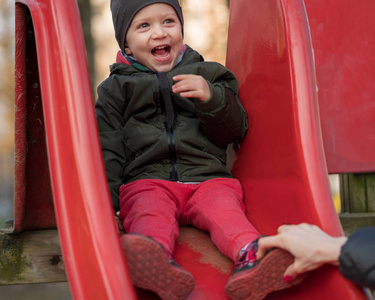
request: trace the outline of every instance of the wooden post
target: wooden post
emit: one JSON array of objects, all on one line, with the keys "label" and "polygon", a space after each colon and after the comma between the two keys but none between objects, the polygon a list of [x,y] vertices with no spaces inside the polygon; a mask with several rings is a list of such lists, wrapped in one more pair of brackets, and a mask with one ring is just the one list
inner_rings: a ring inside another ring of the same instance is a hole
[{"label": "wooden post", "polygon": [[375,226],[375,173],[370,173],[368,174],[346,174],[340,175],[340,194],[342,211],[340,215],[340,218],[345,234],[350,234],[357,229],[368,226]]},{"label": "wooden post", "polygon": [[31,231],[18,234],[4,234],[0,233],[0,285],[26,284],[35,283],[46,283],[67,281],[64,264],[60,247],[60,242],[57,230],[42,230],[38,231]]}]

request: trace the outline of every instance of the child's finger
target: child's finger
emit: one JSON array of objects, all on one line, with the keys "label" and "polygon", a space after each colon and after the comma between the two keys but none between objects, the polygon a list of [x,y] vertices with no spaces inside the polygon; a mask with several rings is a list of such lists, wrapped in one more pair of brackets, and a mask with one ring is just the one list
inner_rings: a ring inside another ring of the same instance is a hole
[{"label": "child's finger", "polygon": [[172,79],[175,81],[179,81],[187,79],[193,77],[191,76],[195,76],[197,75],[185,74],[181,74],[174,76]]},{"label": "child's finger", "polygon": [[199,98],[200,95],[198,95],[200,94],[194,91],[188,91],[186,92],[182,92],[180,93],[181,97],[190,98]]},{"label": "child's finger", "polygon": [[181,92],[190,91],[194,89],[194,86],[188,83],[190,82],[188,81],[183,80],[185,81],[180,81],[172,86],[172,91],[175,93]]}]

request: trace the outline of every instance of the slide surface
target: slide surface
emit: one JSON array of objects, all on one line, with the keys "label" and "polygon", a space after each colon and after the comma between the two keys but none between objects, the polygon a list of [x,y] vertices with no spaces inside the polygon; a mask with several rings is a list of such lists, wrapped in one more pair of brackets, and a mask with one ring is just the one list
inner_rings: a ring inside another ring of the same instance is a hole
[{"label": "slide surface", "polygon": [[[302,0],[247,0],[231,2],[227,60],[227,67],[234,72],[239,80],[240,98],[248,113],[251,128],[239,151],[233,159],[233,174],[243,182],[248,218],[262,233],[267,235],[276,233],[277,227],[282,224],[293,224],[303,222],[315,224],[334,236],[343,235],[340,223],[334,208],[329,185],[321,135],[313,52],[306,9]],[[360,299],[365,297],[358,288],[342,278],[337,269],[326,266],[311,274],[301,285],[277,295],[274,299]],[[241,29],[247,28],[246,35]]]}]

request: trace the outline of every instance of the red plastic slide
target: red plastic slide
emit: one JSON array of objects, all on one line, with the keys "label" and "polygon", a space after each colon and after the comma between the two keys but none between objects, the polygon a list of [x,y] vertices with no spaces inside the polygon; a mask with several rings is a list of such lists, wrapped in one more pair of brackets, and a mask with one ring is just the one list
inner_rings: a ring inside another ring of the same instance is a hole
[{"label": "red plastic slide", "polygon": [[[68,279],[74,299],[157,299],[152,293],[135,290],[131,283],[120,245],[104,171],[92,99],[82,32],[77,6],[74,0],[16,0],[16,133],[15,216],[14,231],[53,228],[57,222]],[[342,235],[341,227],[332,203],[320,131],[313,57],[306,12],[302,0],[238,0],[231,3],[227,66],[239,77],[240,97],[249,115],[251,128],[239,151],[231,155],[233,174],[243,182],[249,220],[264,234],[274,234],[280,224],[306,222],[317,224],[332,235]],[[184,226],[174,254],[178,262],[195,276],[197,285],[188,300],[228,299],[224,292],[225,281],[231,273],[232,263],[218,252],[211,242],[207,234]],[[345,280],[334,267],[326,266],[310,274],[299,286],[269,295],[266,299],[367,299],[362,290]],[[45,160],[38,161],[39,153],[45,153]]]},{"label": "red plastic slide", "polygon": [[[26,0],[16,2],[16,27],[21,31],[16,37],[16,107],[24,110],[25,117],[34,122],[34,127],[44,124],[50,177],[55,211],[66,271],[74,299],[136,299],[133,287],[129,278],[121,248],[109,196],[99,143],[82,31],[77,4],[74,0]],[[40,197],[31,197],[27,187],[24,193],[15,192],[15,231],[53,226],[48,196],[43,197],[44,191],[39,189]],[[22,145],[28,144],[32,149],[43,142],[35,128],[28,128],[35,136],[25,132],[26,138],[16,132],[20,141],[16,142],[16,190],[27,186],[35,190],[34,183],[43,188],[44,168],[42,163],[40,173],[31,178],[28,174],[29,169],[35,170],[36,163]],[[34,110],[41,106],[39,95],[30,94],[29,89],[36,90],[40,84],[43,114],[33,117]],[[22,117],[16,109],[16,124],[21,131],[23,126],[29,126],[30,122],[17,123]],[[32,41],[35,38],[37,57],[30,56],[32,51]],[[29,68],[35,59],[38,63],[36,68]],[[23,164],[21,152],[29,159]],[[34,211],[39,211],[35,216],[31,220]],[[25,177],[29,182],[21,182]],[[50,220],[46,225],[43,219]],[[30,108],[29,102],[35,103]],[[33,29],[35,36],[30,34]]]},{"label": "red plastic slide", "polygon": [[[252,127],[234,161],[233,173],[244,185],[248,218],[264,234],[274,234],[279,225],[284,224],[306,222],[318,225],[333,236],[343,235],[340,223],[334,208],[329,185],[321,135],[319,115],[313,51],[306,9],[302,0],[251,0],[251,1],[231,1],[228,44],[227,65],[238,77],[240,88],[240,98],[248,113]],[[337,269],[326,266],[313,273],[300,285],[290,290],[275,295],[275,299],[360,299],[365,297],[359,289],[341,277]]]}]

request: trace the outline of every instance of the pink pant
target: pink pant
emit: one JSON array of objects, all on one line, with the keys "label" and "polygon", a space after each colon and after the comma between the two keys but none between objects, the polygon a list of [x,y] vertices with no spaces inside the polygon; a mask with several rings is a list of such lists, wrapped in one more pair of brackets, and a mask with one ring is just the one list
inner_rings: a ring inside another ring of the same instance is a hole
[{"label": "pink pant", "polygon": [[120,213],[119,217],[123,222],[126,232],[139,234],[152,237],[172,253],[179,233],[179,225],[191,225],[197,228],[210,233],[213,242],[223,254],[235,261],[241,248],[256,238],[259,234],[255,228],[251,225],[245,215],[245,208],[243,202],[243,191],[240,183],[237,179],[217,178],[197,184],[186,184],[162,180],[138,180],[122,186],[120,190]]}]

